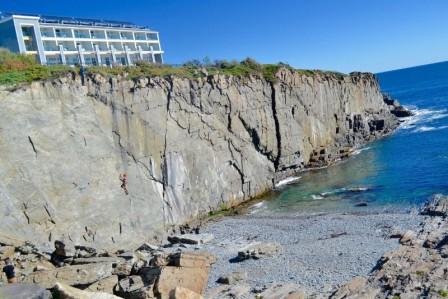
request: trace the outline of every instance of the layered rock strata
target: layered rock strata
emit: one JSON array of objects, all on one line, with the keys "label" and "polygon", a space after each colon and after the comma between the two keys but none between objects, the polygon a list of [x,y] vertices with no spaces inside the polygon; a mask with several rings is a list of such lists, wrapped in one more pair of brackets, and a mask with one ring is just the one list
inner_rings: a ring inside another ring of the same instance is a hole
[{"label": "layered rock strata", "polygon": [[390,133],[399,123],[384,100],[373,74],[355,73],[344,76],[320,73],[309,75],[281,68],[274,83],[254,76],[241,78],[218,75],[195,79],[187,79],[178,77],[129,79],[118,77],[108,79],[98,75],[87,77],[83,86],[78,76],[36,83],[12,90],[0,90],[0,202],[1,220],[0,233],[41,244],[50,244],[56,239],[110,249],[136,245],[143,240],[159,236],[169,228],[196,219],[212,210],[236,205],[271,190],[277,181],[309,167],[324,166],[349,154],[351,149]]}]

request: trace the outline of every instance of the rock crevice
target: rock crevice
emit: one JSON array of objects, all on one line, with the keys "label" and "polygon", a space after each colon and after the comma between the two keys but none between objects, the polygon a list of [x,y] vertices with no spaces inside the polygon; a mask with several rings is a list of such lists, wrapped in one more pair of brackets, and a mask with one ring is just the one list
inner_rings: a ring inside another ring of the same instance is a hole
[{"label": "rock crevice", "polygon": [[[98,247],[116,247],[131,246],[143,236],[149,240],[160,235],[169,228],[194,220],[223,205],[232,206],[271,190],[273,183],[308,167],[325,166],[346,155],[348,150],[390,133],[399,123],[384,99],[373,74],[356,73],[344,76],[321,74],[307,75],[286,69],[280,69],[275,83],[253,76],[242,78],[220,75],[191,79],[177,77],[128,79],[119,77],[107,79],[98,75],[87,76],[83,86],[79,77],[68,77],[46,82],[36,82],[12,91],[0,90],[0,180],[0,193],[7,197],[0,202],[2,230],[37,243],[53,238],[71,240],[75,243],[92,243]],[[129,195],[123,192],[119,178],[121,173],[127,173]],[[125,233],[118,233],[119,225]],[[31,145],[33,150],[24,150]],[[46,212],[51,207],[51,216]],[[28,208],[23,212],[24,203]]]}]

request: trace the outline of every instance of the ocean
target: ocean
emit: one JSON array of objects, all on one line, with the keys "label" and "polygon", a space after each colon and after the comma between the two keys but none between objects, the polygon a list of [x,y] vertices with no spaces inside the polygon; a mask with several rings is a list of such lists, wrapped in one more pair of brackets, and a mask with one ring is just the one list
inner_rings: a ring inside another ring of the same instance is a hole
[{"label": "ocean", "polygon": [[308,171],[301,174],[299,179],[292,184],[286,184],[278,188],[264,201],[253,207],[253,213],[273,212],[322,213],[333,211],[343,212],[370,211],[408,211],[419,206],[436,193],[448,193],[448,62],[444,62],[382,73],[377,74],[382,90],[399,100],[401,104],[413,111],[416,115],[406,119],[395,133],[379,141],[367,145],[347,160],[336,165],[323,169]]}]

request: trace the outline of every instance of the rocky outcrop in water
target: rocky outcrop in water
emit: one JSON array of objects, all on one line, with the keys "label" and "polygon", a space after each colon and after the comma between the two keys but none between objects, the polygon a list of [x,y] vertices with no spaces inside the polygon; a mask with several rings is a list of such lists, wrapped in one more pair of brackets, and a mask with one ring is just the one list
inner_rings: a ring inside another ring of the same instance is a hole
[{"label": "rocky outcrop in water", "polygon": [[350,154],[351,149],[389,133],[399,124],[384,101],[376,80],[372,74],[359,73],[343,76],[321,73],[310,75],[281,68],[274,83],[254,76],[243,78],[216,75],[192,80],[177,77],[129,79],[118,77],[108,79],[98,75],[87,77],[83,86],[80,79],[68,77],[46,82],[38,82],[12,90],[0,90],[0,233],[31,241],[40,246],[47,246],[57,239],[77,245],[93,245],[99,248],[117,248],[136,245],[143,239],[151,240],[158,237],[169,228],[191,221],[214,210],[235,205],[271,190],[278,180],[309,167],[324,166]]}]

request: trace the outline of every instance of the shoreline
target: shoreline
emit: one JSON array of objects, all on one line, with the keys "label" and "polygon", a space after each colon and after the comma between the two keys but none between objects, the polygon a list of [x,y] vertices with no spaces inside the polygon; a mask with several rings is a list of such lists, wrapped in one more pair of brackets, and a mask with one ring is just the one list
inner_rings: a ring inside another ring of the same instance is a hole
[{"label": "shoreline", "polygon": [[[336,213],[314,214],[296,216],[283,214],[277,215],[248,215],[227,217],[217,222],[210,222],[203,227],[202,232],[214,234],[215,239],[200,248],[217,257],[217,261],[211,269],[208,284],[208,291],[220,285],[216,281],[221,275],[233,272],[247,272],[247,282],[254,290],[261,289],[274,283],[292,283],[305,287],[313,292],[324,293],[333,291],[351,279],[357,276],[368,276],[380,258],[387,252],[398,248],[399,244],[397,239],[390,239],[391,235],[410,230],[417,230],[424,217],[409,213],[370,213]],[[236,263],[230,262],[237,255],[240,248],[259,242],[280,244],[281,250],[275,255],[257,260],[250,259]]]}]

